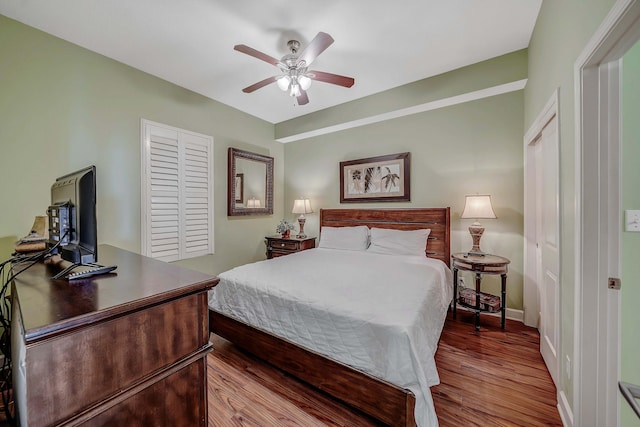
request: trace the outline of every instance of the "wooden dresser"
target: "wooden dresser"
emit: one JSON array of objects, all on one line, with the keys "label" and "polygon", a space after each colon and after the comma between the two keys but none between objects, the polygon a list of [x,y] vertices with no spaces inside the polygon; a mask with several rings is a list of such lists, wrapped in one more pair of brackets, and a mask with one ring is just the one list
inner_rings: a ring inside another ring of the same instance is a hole
[{"label": "wooden dresser", "polygon": [[211,351],[208,330],[207,290],[216,285],[220,279],[102,244],[97,251],[99,264],[119,266],[114,273],[71,282],[49,279],[60,268],[38,263],[17,277],[12,286],[12,351],[14,394],[21,426],[102,426],[106,425],[207,426],[206,354]]}]

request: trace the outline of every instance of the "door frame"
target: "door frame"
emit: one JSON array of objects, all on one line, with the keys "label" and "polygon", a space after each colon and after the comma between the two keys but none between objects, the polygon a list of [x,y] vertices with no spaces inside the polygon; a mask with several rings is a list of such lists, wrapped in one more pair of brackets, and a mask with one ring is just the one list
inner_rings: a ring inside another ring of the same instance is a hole
[{"label": "door frame", "polygon": [[621,58],[640,37],[640,2],[636,0],[618,0],[574,64],[575,126],[576,147],[575,152],[575,246],[573,415],[569,408],[561,408],[561,413],[571,425],[619,425],[620,402],[617,385],[620,374],[620,296],[618,291],[607,289],[608,277],[620,277],[620,234],[621,230],[620,197],[620,91]]}]

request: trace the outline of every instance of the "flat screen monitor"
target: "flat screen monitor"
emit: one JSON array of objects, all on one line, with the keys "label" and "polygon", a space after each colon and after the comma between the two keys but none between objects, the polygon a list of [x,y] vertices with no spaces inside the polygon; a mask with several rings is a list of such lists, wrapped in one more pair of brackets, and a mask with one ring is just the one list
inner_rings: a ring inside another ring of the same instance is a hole
[{"label": "flat screen monitor", "polygon": [[87,264],[97,262],[97,233],[96,210],[96,169],[94,165],[57,178],[51,187],[51,204],[48,210],[49,222],[49,247],[56,247],[52,252],[60,254],[63,259],[75,264]]}]

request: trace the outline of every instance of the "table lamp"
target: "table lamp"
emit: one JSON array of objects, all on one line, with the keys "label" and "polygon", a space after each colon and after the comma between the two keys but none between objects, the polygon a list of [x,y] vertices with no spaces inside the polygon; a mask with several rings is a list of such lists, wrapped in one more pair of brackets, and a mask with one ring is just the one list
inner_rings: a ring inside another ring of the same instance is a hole
[{"label": "table lamp", "polygon": [[475,219],[475,222],[468,228],[472,238],[473,244],[472,248],[467,255],[483,256],[485,255],[480,248],[480,240],[484,231],[484,227],[480,224],[479,219],[493,219],[497,218],[492,207],[490,195],[467,195],[465,201],[465,205],[460,219]]},{"label": "table lamp", "polygon": [[299,234],[295,236],[298,238],[303,238],[308,237],[304,233],[304,226],[306,219],[303,214],[311,213],[313,212],[310,203],[309,199],[296,199],[293,206],[292,213],[296,214],[300,214],[298,219],[299,225]]}]

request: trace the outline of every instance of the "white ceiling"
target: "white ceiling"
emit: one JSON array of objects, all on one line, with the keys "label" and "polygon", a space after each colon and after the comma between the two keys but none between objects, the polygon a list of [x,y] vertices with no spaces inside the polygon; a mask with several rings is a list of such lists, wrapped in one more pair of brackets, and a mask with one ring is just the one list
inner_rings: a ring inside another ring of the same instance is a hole
[{"label": "white ceiling", "polygon": [[[376,93],[490,58],[527,47],[543,0],[315,0],[19,0],[0,0],[0,14],[4,15],[268,121],[276,123]],[[350,89],[315,81],[308,91],[310,102],[304,106],[296,106],[295,100],[272,84],[248,95],[240,90],[267,77],[279,74],[279,70],[270,64],[233,50],[235,44],[244,44],[277,58],[287,53],[286,41],[298,39],[303,47],[320,31],[329,33],[336,41],[313,62],[313,69],[354,77],[355,85]]]}]

